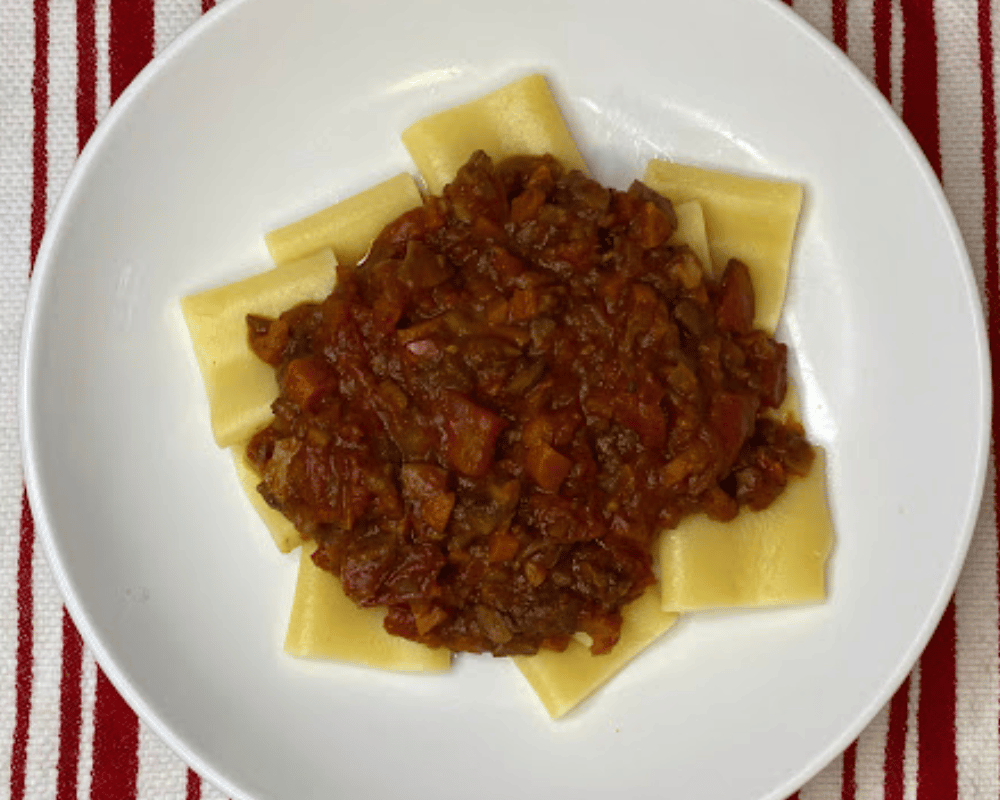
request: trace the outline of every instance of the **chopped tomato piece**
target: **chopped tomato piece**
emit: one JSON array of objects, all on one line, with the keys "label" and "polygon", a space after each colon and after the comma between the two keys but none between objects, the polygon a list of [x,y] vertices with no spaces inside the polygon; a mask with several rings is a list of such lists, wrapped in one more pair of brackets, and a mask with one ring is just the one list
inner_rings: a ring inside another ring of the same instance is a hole
[{"label": "chopped tomato piece", "polygon": [[449,392],[446,397],[445,424],[447,457],[451,466],[462,474],[474,477],[485,475],[493,462],[497,438],[508,423],[504,419],[491,411],[476,404],[461,394]]},{"label": "chopped tomato piece", "polygon": [[755,298],[752,284],[747,266],[739,260],[731,259],[726,267],[721,280],[721,293],[716,314],[717,324],[721,330],[747,334],[752,328],[755,312]]},{"label": "chopped tomato piece", "polygon": [[337,376],[330,364],[322,357],[309,356],[293,360],[288,364],[281,382],[281,388],[284,396],[301,408],[308,411],[313,411],[320,401],[334,390],[337,384]]}]

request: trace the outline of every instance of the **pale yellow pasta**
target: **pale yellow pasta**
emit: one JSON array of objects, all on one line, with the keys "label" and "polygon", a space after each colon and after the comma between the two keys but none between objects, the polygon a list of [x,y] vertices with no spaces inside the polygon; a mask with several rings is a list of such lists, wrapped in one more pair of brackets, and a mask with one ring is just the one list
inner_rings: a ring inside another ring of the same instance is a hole
[{"label": "pale yellow pasta", "polygon": [[304,218],[266,234],[265,241],[275,263],[280,265],[327,247],[332,249],[337,259],[346,264],[355,264],[366,254],[375,236],[388,224],[407,211],[422,204],[422,196],[412,176],[402,173],[386,181]]},{"label": "pale yellow pasta", "polygon": [[528,681],[551,716],[557,718],[563,716],[608,681],[669,628],[677,618],[676,614],[663,612],[660,608],[660,595],[658,587],[653,586],[638,599],[623,609],[623,622],[620,640],[610,652],[599,656],[592,655],[588,647],[579,641],[572,641],[563,653],[543,649],[536,655],[515,657],[514,662]]},{"label": "pale yellow pasta", "polygon": [[292,656],[325,658],[369,667],[402,672],[438,672],[450,669],[451,651],[442,648],[434,649],[387,633],[382,625],[385,614],[385,608],[360,608],[344,594],[339,577],[315,566],[311,558],[316,546],[307,542],[301,549],[298,579],[285,644],[285,651]]},{"label": "pale yellow pasta", "polygon": [[748,265],[756,295],[756,325],[772,333],[777,325],[783,305],[796,227],[802,204],[802,188],[799,184],[752,178],[653,159],[648,165],[642,181],[678,205],[694,198],[700,201],[704,216],[714,274],[718,276],[730,258],[738,258]]},{"label": "pale yellow pasta", "polygon": [[686,518],[676,529],[663,533],[660,546],[660,561],[663,610],[680,612],[735,607],[761,607],[819,602],[826,598],[826,564],[832,548],[834,531],[827,502],[824,451],[816,446],[816,458],[807,476],[791,480],[781,495],[766,510],[755,512],[744,508],[732,522],[714,522],[703,515]]},{"label": "pale yellow pasta", "polygon": [[674,208],[677,219],[677,227],[668,243],[680,245],[687,245],[698,258],[706,274],[712,275],[712,266],[706,234],[704,215],[699,200],[689,200],[682,203],[676,204]]},{"label": "pale yellow pasta", "polygon": [[404,131],[402,140],[432,194],[439,194],[473,152],[480,149],[495,160],[515,155],[540,155],[551,152],[566,168],[586,170],[586,165],[567,127],[557,104],[544,77],[536,74],[516,81],[467,104],[451,108],[418,121]]},{"label": "pale yellow pasta", "polygon": [[246,441],[232,448],[235,469],[242,488],[250,502],[270,532],[278,549],[284,553],[290,552],[302,543],[302,537],[288,518],[268,505],[256,489],[261,479],[252,466],[246,456]]},{"label": "pale yellow pasta", "polygon": [[250,313],[273,317],[301,302],[326,298],[336,281],[336,261],[331,251],[326,249],[311,256],[239,281],[182,298],[181,305],[208,396],[211,424],[216,443],[223,448],[245,441],[271,418],[270,405],[279,394],[273,368],[259,360],[249,348],[245,316]]}]

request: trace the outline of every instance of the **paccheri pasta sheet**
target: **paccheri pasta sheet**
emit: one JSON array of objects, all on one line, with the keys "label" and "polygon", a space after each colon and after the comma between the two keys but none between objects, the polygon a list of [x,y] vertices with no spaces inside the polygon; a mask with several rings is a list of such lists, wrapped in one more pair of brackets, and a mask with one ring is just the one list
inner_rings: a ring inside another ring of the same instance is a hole
[{"label": "paccheri pasta sheet", "polygon": [[553,154],[567,169],[588,170],[545,79],[542,75],[532,75],[507,85],[472,102],[445,110],[416,122],[403,132],[402,139],[431,194],[439,194],[475,150],[483,150],[495,161],[509,156]]},{"label": "paccheri pasta sheet", "polygon": [[[564,653],[549,651],[513,659],[553,718],[565,714],[614,675],[673,624],[677,611],[750,605],[774,605],[819,600],[825,596],[825,565],[833,539],[825,493],[824,461],[820,453],[808,478],[792,481],[784,497],[763,513],[744,512],[725,525],[693,517],[662,539],[660,553],[665,579],[626,609],[620,642],[609,655],[595,656],[575,640]],[[222,446],[235,445],[234,456],[241,483],[284,553],[302,542],[291,524],[256,497],[256,477],[242,453],[249,435],[269,421],[269,404],[277,393],[272,368],[256,360],[246,344],[246,313],[275,314],[301,301],[319,299],[331,290],[335,253],[346,261],[360,258],[382,226],[421,201],[411,177],[403,175],[267,235],[267,243],[279,267],[247,280],[184,299],[183,306],[208,393],[216,441]],[[759,293],[757,324],[771,331],[779,319],[801,199],[801,187],[654,161],[646,171],[645,182],[675,202],[678,224],[671,243],[688,245],[710,274],[717,274],[731,256],[746,260]],[[477,100],[423,119],[406,130],[402,137],[431,192],[439,192],[474,150],[482,149],[495,160],[509,155],[553,153],[570,168],[586,168],[544,78],[534,74]],[[381,626],[382,613],[356,607],[341,591],[337,578],[312,564],[310,545],[302,550],[299,578],[285,647],[289,654],[327,658],[404,672],[448,669],[451,654],[389,635]],[[254,294],[258,289],[268,298],[264,303]],[[326,249],[311,257],[313,247]]]}]

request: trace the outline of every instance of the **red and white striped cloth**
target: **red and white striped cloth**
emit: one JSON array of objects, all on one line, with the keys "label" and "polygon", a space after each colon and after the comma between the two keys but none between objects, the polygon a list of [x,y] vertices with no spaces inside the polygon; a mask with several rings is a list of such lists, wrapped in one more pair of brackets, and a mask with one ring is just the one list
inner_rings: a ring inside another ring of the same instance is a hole
[{"label": "red and white striped cloth", "polygon": [[[31,269],[48,217],[78,153],[117,96],[150,58],[210,7],[215,0],[0,0],[0,796],[18,800],[193,800],[223,796],[175,757],[124,703],[97,666],[66,613],[36,541],[31,513],[24,496],[17,438],[17,350]],[[1000,44],[1000,0],[784,0],[845,52],[889,100],[919,141],[940,179],[962,229],[990,321],[990,349],[1000,363],[1000,276],[998,272],[997,49]],[[970,555],[955,596],[927,650],[906,682],[854,744],[796,795],[801,800],[980,800],[1000,798],[1000,660],[998,656],[998,543],[994,439],[986,493]]]}]

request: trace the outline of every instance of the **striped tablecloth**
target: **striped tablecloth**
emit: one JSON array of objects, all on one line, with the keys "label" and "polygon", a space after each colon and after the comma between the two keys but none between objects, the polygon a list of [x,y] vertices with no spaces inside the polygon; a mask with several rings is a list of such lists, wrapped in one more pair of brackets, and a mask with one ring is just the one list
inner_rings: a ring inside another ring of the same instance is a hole
[{"label": "striped tablecloth", "polygon": [[[79,152],[110,105],[144,64],[215,3],[211,0],[0,0],[0,796],[18,800],[122,799],[173,800],[222,797],[217,790],[188,769],[137,718],[105,678],[65,612],[37,543],[23,489],[17,433],[17,351],[31,267],[48,217]],[[787,4],[841,48],[889,100],[916,137],[941,180],[961,227],[990,318],[1000,311],[998,264],[996,80],[1000,0],[786,0]],[[795,796],[803,800],[864,799],[981,800],[1000,797],[1000,748],[998,744],[998,560],[994,468],[991,460],[985,497],[970,555],[953,600],[917,668],[856,742]],[[1000,358],[1000,322],[994,320],[989,335],[994,359]]]}]

